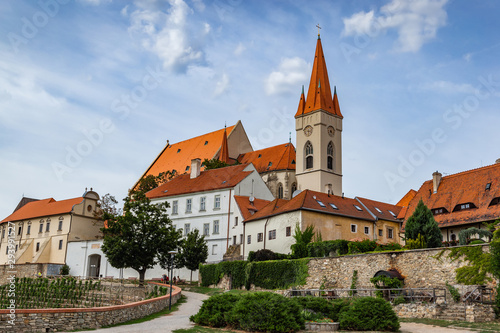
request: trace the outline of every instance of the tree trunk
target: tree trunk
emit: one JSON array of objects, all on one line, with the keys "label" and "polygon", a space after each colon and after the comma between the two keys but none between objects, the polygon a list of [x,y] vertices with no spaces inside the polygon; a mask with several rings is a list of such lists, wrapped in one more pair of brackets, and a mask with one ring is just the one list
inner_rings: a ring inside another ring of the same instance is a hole
[{"label": "tree trunk", "polygon": [[140,269],[142,270],[138,270],[139,274],[139,285],[142,286],[144,285],[145,275],[146,269]]},{"label": "tree trunk", "polygon": [[192,284],[192,276],[193,270],[189,271],[191,272],[190,279],[190,284]]}]

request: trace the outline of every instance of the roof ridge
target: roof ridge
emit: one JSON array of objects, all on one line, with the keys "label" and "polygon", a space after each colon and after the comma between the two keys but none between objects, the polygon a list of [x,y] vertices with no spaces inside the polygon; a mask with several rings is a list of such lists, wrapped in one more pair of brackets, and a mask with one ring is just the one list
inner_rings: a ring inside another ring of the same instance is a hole
[{"label": "roof ridge", "polygon": [[[493,164],[485,166],[475,168],[467,170],[452,174],[447,175],[442,177],[443,178],[448,178],[462,175],[470,173],[475,172],[481,169],[485,169],[484,170],[492,168],[496,166],[500,167],[500,163],[493,163]],[[428,180],[426,181],[432,181],[432,179]]]}]

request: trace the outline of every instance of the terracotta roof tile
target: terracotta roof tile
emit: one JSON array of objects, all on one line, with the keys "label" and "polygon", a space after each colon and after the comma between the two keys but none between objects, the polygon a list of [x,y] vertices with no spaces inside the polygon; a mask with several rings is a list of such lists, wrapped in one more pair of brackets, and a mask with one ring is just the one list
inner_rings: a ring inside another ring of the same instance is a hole
[{"label": "terracotta roof tile", "polygon": [[234,196],[236,202],[242,214],[243,219],[245,220],[249,218],[269,204],[271,201],[260,199],[254,198],[253,202],[250,202],[250,197],[246,196]]},{"label": "terracotta roof tile", "polygon": [[417,193],[417,191],[410,189],[405,195],[396,205],[396,206],[407,207],[411,201],[415,196]]},{"label": "terracotta roof tile", "polygon": [[[360,203],[354,199],[333,195],[329,195],[325,193],[308,190],[304,190],[290,200],[275,200],[255,214],[249,219],[244,222],[248,222],[280,214],[298,210],[311,210],[336,215],[345,216],[372,221],[375,220],[369,212],[362,208]],[[362,210],[358,210],[356,206],[360,207]]]},{"label": "terracotta roof tile", "polygon": [[286,170],[295,170],[296,166],[296,154],[294,146],[290,143],[280,145],[246,153],[239,156],[238,161],[241,163],[252,163],[260,174],[269,171]]},{"label": "terracotta roof tile", "polygon": [[234,187],[251,173],[253,171],[244,171],[250,164],[242,164],[240,165],[232,166],[216,169],[202,171],[198,177],[194,178],[190,178],[190,174],[179,175],[168,182],[146,193],[148,198],[157,198],[192,193],[201,192]]},{"label": "terracotta roof tile", "polygon": [[[147,175],[152,175],[156,176],[163,172],[176,170],[178,174],[182,174],[186,172],[186,168],[191,166],[191,159],[199,158],[202,160],[215,158],[221,148],[221,144],[223,140],[225,129],[220,129],[206,134],[173,144],[167,145],[153,162],[140,179]],[[229,136],[236,125],[227,128]]]},{"label": "terracotta roof tile", "polygon": [[[500,196],[500,163],[488,166],[442,177],[441,181],[438,187],[437,193],[433,193],[433,180],[429,180],[423,183],[415,196],[411,201],[408,209],[405,215],[405,221],[411,216],[420,199],[431,209],[440,208],[445,208],[448,213],[434,215],[434,217],[439,226],[443,227],[482,222],[494,220],[500,217],[500,205],[490,205],[493,199]],[[478,208],[474,208],[453,212],[457,205],[465,204],[472,203]],[[487,183],[490,183],[490,189],[486,190]]]},{"label": "terracotta roof tile", "polygon": [[18,221],[47,216],[70,213],[72,210],[74,205],[81,203],[84,200],[82,196],[77,198],[57,201],[52,198],[29,202],[20,208],[0,222],[1,223],[9,221]]},{"label": "terracotta roof tile", "polygon": [[397,217],[402,209],[400,206],[394,205],[387,203],[376,201],[364,198],[358,197],[357,199],[361,201],[365,206],[368,209],[375,215],[376,215],[378,219],[388,220],[390,221],[401,222]]}]

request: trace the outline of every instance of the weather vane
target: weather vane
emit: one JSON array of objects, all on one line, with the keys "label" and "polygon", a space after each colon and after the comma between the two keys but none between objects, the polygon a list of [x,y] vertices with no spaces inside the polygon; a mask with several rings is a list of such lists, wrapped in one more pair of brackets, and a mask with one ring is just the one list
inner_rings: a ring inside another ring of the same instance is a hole
[{"label": "weather vane", "polygon": [[316,26],[318,29],[318,37],[320,34],[320,30],[321,28],[319,24],[316,25]]}]

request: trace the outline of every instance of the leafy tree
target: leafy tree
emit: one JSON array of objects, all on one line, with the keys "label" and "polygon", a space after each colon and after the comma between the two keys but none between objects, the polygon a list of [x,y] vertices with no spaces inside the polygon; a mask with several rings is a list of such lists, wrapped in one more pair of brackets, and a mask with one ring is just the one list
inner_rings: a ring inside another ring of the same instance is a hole
[{"label": "leafy tree", "polygon": [[119,203],[118,202],[115,198],[115,197],[108,193],[101,197],[97,204],[100,209],[96,209],[94,214],[97,219],[102,220],[104,212],[113,215],[121,215],[122,213],[122,209],[115,206]]},{"label": "leafy tree", "polygon": [[197,270],[200,264],[205,263],[208,256],[208,247],[205,240],[204,235],[199,235],[198,229],[194,229],[194,230],[188,233],[185,239],[183,239],[180,247],[180,251],[179,256],[182,261],[182,264],[191,271],[191,275],[190,280],[192,283],[192,274],[194,270]]},{"label": "leafy tree", "polygon": [[228,164],[215,158],[210,160],[208,159],[204,159],[203,163],[202,161],[202,166],[206,167],[205,168],[205,170],[209,170],[213,169],[222,168],[227,166],[230,164]]},{"label": "leafy tree", "polygon": [[166,171],[161,173],[156,176],[152,175],[151,174],[146,176],[141,179],[135,190],[131,191],[131,193],[134,192],[141,192],[146,193],[151,190],[163,184],[173,178],[176,174],[175,170],[173,171]]},{"label": "leafy tree", "polygon": [[102,250],[113,267],[120,268],[132,268],[138,272],[140,284],[144,283],[145,272],[156,264],[166,265],[165,258],[162,254],[175,249],[179,246],[181,238],[181,232],[175,229],[167,214],[168,202],[153,204],[143,191],[133,191],[125,199],[123,214],[116,215],[111,212],[104,212],[102,217],[106,222],[105,227],[101,229],[104,235]]},{"label": "leafy tree", "polygon": [[471,236],[473,236],[477,234],[480,238],[485,237],[486,237],[490,240],[493,235],[492,231],[482,229],[474,228],[476,227],[472,227],[470,228],[461,230],[459,233],[459,245],[468,245],[471,239]]},{"label": "leafy tree", "polygon": [[314,230],[314,226],[307,226],[303,232],[300,228],[299,225],[297,225],[293,236],[296,241],[296,243],[291,246],[292,252],[292,258],[303,258],[308,256],[308,250],[307,246],[312,240],[315,234]]},{"label": "leafy tree", "polygon": [[422,235],[428,248],[441,247],[442,243],[442,234],[437,223],[434,218],[432,213],[428,207],[420,200],[414,212],[408,219],[406,223],[405,230],[405,236],[406,240],[416,240],[419,234]]}]

